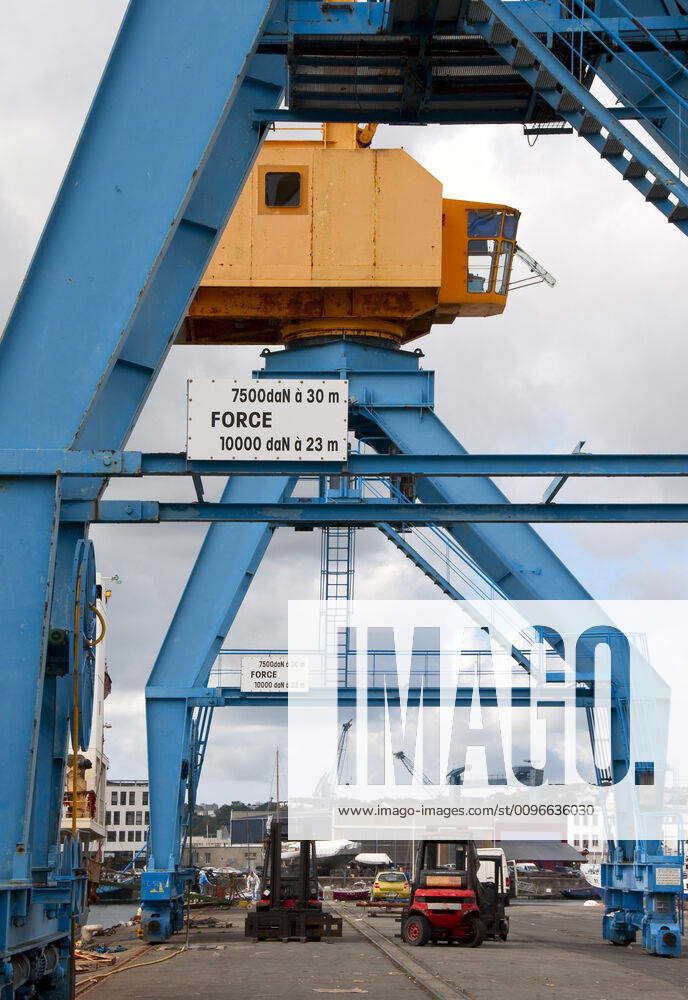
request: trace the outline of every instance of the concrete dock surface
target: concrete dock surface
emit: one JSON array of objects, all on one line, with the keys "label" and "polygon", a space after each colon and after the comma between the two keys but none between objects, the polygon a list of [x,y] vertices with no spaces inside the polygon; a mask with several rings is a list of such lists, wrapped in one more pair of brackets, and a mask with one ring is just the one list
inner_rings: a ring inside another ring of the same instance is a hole
[{"label": "concrete dock surface", "polygon": [[257,944],[243,936],[244,911],[235,908],[218,915],[233,926],[191,929],[189,952],[174,954],[185,942],[180,934],[167,945],[142,949],[129,930],[127,945],[132,951],[121,958],[132,965],[169,958],[162,962],[122,971],[94,985],[78,988],[78,994],[93,1000],[171,1000],[198,998],[205,1000],[306,1000],[338,996],[365,997],[369,1000],[401,1000],[421,998],[480,1000],[627,1000],[639,996],[646,1000],[676,1000],[688,997],[688,955],[674,960],[646,955],[638,944],[620,949],[600,940],[601,908],[574,903],[518,904],[510,908],[511,931],[508,943],[486,941],[479,949],[469,949],[439,944],[413,949],[398,939],[399,924],[392,915],[369,918],[351,904],[338,907],[345,916],[344,938],[320,942],[264,942]]}]

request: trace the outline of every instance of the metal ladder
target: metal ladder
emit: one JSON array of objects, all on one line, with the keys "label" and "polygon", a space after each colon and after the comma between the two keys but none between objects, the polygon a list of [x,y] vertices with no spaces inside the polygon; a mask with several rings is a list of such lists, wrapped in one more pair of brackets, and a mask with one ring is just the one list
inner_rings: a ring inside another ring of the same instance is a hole
[{"label": "metal ladder", "polygon": [[196,715],[192,722],[192,735],[190,743],[190,752],[189,771],[187,779],[188,796],[181,833],[181,852],[182,856],[187,844],[193,815],[195,811],[196,795],[207,747],[214,710],[212,706],[200,706],[196,711]]},{"label": "metal ladder", "polygon": [[608,162],[679,230],[688,236],[688,187],[607,109],[522,22],[513,9],[517,5],[501,0],[471,0],[466,16],[466,30],[479,35],[564,119]]},{"label": "metal ladder", "polygon": [[322,644],[325,650],[328,669],[344,670],[343,684],[347,683],[349,643],[348,618],[348,602],[353,599],[355,560],[355,527],[327,527],[322,530],[321,555],[321,583],[320,598],[323,603]]}]

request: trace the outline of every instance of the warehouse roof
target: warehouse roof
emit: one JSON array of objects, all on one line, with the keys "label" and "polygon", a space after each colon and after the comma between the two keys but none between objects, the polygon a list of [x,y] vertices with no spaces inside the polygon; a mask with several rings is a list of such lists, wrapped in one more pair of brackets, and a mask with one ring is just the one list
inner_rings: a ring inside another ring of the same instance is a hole
[{"label": "warehouse roof", "polygon": [[495,846],[504,849],[507,861],[526,862],[547,862],[551,861],[560,862],[580,862],[585,860],[584,856],[577,850],[568,844],[557,841],[529,841],[512,840],[508,841],[496,841]]}]

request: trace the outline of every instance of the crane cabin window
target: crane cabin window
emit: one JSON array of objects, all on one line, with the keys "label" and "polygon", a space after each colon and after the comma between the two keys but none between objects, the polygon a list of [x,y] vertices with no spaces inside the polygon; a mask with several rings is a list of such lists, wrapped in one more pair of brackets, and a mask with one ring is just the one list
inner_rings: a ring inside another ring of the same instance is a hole
[{"label": "crane cabin window", "polygon": [[511,211],[499,211],[492,209],[476,209],[468,211],[468,293],[483,294],[494,292],[500,295],[507,295],[519,217],[518,213]]},{"label": "crane cabin window", "polygon": [[508,290],[511,268],[513,252],[513,243],[507,240],[502,240],[501,245],[496,272],[495,291],[499,294],[505,295]]},{"label": "crane cabin window", "polygon": [[502,218],[502,213],[492,210],[480,209],[482,210],[471,210],[468,214],[468,237],[498,237],[500,234]]},{"label": "crane cabin window", "polygon": [[301,204],[301,174],[296,171],[267,171],[265,175],[265,206],[269,208],[298,208]]},{"label": "crane cabin window", "polygon": [[468,239],[468,293],[486,293],[490,291],[492,282],[492,277],[497,241],[493,239]]}]

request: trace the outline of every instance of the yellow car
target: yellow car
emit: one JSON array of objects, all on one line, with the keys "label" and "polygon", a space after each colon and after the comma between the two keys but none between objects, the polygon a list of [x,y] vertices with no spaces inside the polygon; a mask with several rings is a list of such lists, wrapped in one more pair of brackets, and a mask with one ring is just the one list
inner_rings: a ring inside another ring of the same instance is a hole
[{"label": "yellow car", "polygon": [[401,871],[381,871],[377,875],[372,887],[371,898],[374,902],[384,900],[389,901],[397,899],[405,900],[410,898],[410,884],[405,874]]}]

